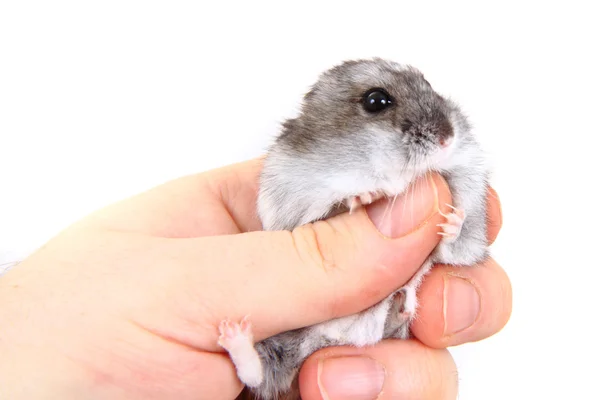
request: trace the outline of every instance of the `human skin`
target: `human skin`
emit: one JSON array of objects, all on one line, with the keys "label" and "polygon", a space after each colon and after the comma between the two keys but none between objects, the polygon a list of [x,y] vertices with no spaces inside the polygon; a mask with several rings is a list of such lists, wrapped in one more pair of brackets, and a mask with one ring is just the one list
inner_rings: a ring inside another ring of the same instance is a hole
[{"label": "human skin", "polygon": [[[0,398],[19,399],[235,399],[243,387],[227,354],[217,344],[219,322],[226,317],[236,321],[250,314],[255,340],[363,310],[406,283],[440,240],[438,224],[446,221],[439,211],[450,212],[451,194],[440,176],[435,175],[415,184],[417,196],[400,197],[393,208],[383,200],[351,214],[347,213],[288,232],[263,232],[255,211],[257,180],[262,160],[256,159],[172,181],[95,212],[64,230],[0,279]],[[510,316],[512,304],[509,278],[492,258],[481,265],[462,267],[435,266],[419,290],[420,313],[412,328],[414,340],[387,340],[369,348],[333,347],[314,353],[304,364],[298,377],[303,400],[347,398],[455,399],[457,394],[456,367],[446,347],[481,340],[501,330]],[[500,203],[495,192],[489,189],[489,242],[494,241],[501,227]],[[401,218],[408,208],[411,218]]]}]

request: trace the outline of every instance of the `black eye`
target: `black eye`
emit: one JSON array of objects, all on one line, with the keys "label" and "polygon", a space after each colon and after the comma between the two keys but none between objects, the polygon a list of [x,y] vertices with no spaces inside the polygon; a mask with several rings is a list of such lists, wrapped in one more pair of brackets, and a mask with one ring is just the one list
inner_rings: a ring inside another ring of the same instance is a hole
[{"label": "black eye", "polygon": [[393,103],[390,97],[384,90],[380,89],[371,89],[365,93],[363,99],[363,106],[366,111],[372,113],[378,112],[386,108]]}]

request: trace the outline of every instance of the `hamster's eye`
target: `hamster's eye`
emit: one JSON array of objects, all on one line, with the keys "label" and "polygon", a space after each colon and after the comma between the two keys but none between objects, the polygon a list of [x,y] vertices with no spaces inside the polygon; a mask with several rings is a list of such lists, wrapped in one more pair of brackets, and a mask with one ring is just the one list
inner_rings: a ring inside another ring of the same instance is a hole
[{"label": "hamster's eye", "polygon": [[363,97],[363,106],[366,111],[370,113],[373,113],[381,111],[386,108],[392,104],[392,99],[383,89],[375,88],[366,92]]}]

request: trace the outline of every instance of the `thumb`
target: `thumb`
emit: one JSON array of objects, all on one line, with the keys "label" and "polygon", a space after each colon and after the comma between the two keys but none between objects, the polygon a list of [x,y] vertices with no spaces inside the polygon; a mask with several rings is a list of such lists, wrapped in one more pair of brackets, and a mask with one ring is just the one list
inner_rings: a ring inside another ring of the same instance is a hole
[{"label": "thumb", "polygon": [[224,318],[239,320],[248,314],[253,325],[254,339],[258,341],[280,332],[298,328],[358,312],[376,303],[406,283],[422,264],[440,240],[438,223],[443,222],[439,206],[450,202],[450,192],[444,180],[438,175],[430,175],[415,182],[404,194],[395,200],[382,200],[364,208],[300,227],[292,231],[252,232],[235,235],[207,237],[186,240],[186,252],[193,253],[179,259],[194,260],[186,277],[196,293],[201,289],[203,308],[211,308],[209,314],[215,327]]}]

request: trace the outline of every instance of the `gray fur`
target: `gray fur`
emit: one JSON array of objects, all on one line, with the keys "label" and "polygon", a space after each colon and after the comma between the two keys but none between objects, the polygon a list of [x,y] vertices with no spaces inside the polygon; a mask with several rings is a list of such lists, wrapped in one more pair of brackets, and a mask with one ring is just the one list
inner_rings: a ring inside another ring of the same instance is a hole
[{"label": "gray fur", "polygon": [[[346,199],[361,193],[378,191],[390,196],[398,195],[418,176],[433,171],[441,172],[448,182],[453,196],[453,205],[466,210],[466,217],[460,236],[453,242],[442,241],[411,282],[379,303],[358,314],[270,337],[254,345],[261,358],[264,375],[263,383],[250,390],[259,400],[298,397],[295,381],[299,367],[308,356],[320,348],[335,345],[364,345],[373,344],[384,338],[408,338],[410,321],[399,317],[408,292],[416,288],[433,263],[468,265],[481,261],[487,256],[486,206],[487,170],[483,153],[473,135],[467,119],[456,104],[436,93],[417,69],[377,58],[369,60],[347,61],[325,72],[304,98],[300,115],[284,124],[282,132],[268,152],[262,175],[258,201],[258,211],[265,230],[288,230],[344,210],[337,207]],[[383,88],[395,99],[392,106],[378,114],[369,114],[362,108],[361,99],[364,92],[373,87]],[[430,154],[438,148],[439,138],[458,137],[451,158],[440,160],[431,159]],[[344,333],[345,340],[336,340],[327,329],[333,329]]]}]

